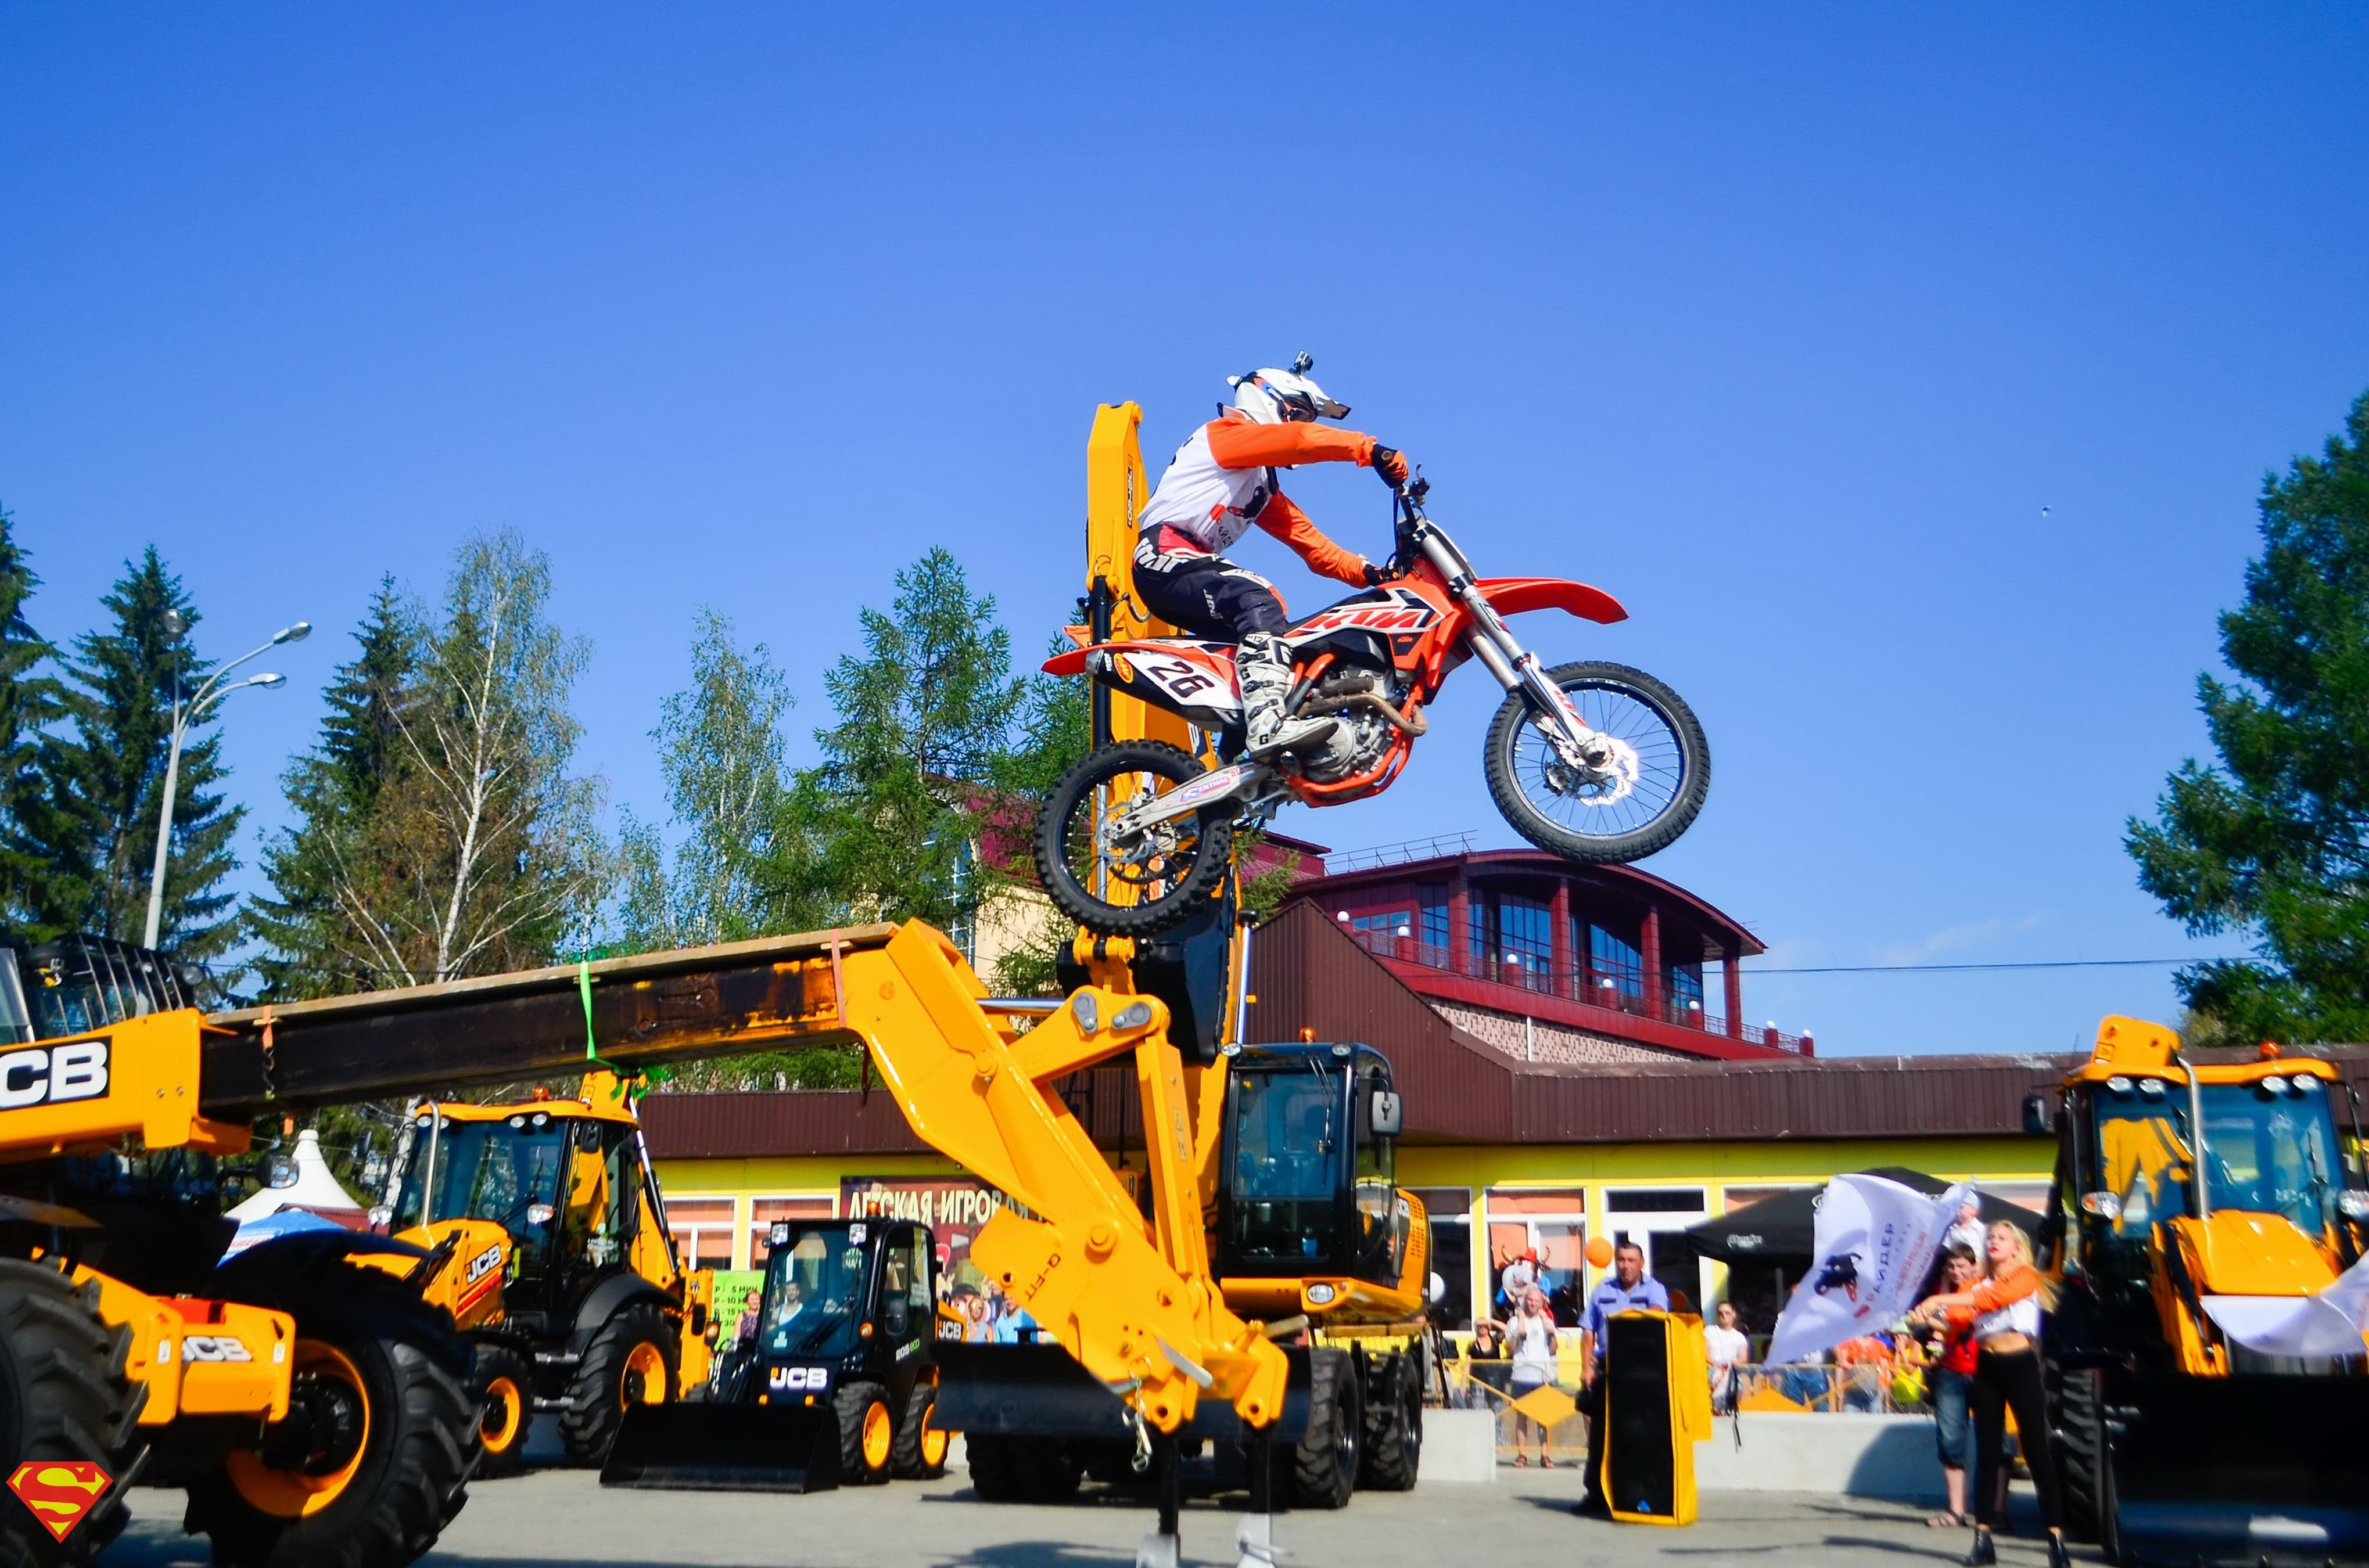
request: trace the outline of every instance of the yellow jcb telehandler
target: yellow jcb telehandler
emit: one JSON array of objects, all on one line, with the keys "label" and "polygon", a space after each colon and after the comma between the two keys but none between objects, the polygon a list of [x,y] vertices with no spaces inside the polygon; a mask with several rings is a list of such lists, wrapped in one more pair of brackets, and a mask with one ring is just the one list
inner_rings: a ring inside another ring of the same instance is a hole
[{"label": "yellow jcb telehandler", "polygon": [[482,1403],[483,1475],[507,1474],[521,1467],[528,1426],[537,1412],[555,1413],[564,1452],[572,1463],[598,1466],[605,1459],[627,1407],[676,1402],[708,1381],[712,1337],[713,1271],[685,1268],[673,1243],[625,1081],[606,1071],[591,1072],[574,1099],[539,1096],[513,1104],[421,1103],[400,1142],[379,1219],[400,1240],[451,1256],[428,1296],[449,1310],[475,1351],[471,1392]]},{"label": "yellow jcb telehandler", "polygon": [[2344,1081],[2331,1062],[2267,1046],[2241,1057],[2185,1050],[2172,1030],[2119,1016],[2103,1020],[2091,1058],[2026,1108],[2027,1131],[2056,1137],[2059,1155],[2040,1250],[2058,1289],[2043,1341],[2069,1529],[2120,1562],[2167,1541],[2181,1560],[2226,1548],[2255,1556],[2298,1551],[2314,1561],[2369,1550],[2369,1344],[2339,1314],[2291,1356],[2248,1346],[2231,1330],[2287,1317],[2361,1260],[2369,1236],[2369,1183],[2339,1134],[2338,1101],[2356,1151],[2359,1122]]}]

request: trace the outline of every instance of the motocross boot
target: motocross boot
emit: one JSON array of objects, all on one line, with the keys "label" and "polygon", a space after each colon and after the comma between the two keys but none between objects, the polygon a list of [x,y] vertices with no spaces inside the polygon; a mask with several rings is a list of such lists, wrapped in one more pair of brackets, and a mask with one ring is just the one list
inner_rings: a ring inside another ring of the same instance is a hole
[{"label": "motocross boot", "polygon": [[1271,633],[1253,633],[1244,638],[1235,660],[1245,718],[1247,756],[1261,760],[1327,741],[1338,725],[1334,717],[1288,718],[1282,709],[1291,683],[1291,669],[1279,639]]}]

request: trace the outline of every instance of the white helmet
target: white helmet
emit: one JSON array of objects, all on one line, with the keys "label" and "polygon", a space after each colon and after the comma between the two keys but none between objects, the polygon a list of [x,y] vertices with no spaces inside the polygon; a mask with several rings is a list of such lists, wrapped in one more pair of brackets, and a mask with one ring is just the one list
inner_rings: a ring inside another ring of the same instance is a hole
[{"label": "white helmet", "polygon": [[1349,407],[1332,399],[1305,373],[1312,368],[1312,357],[1303,351],[1296,357],[1289,370],[1267,368],[1228,379],[1235,390],[1232,406],[1255,422],[1269,424],[1346,417]]}]

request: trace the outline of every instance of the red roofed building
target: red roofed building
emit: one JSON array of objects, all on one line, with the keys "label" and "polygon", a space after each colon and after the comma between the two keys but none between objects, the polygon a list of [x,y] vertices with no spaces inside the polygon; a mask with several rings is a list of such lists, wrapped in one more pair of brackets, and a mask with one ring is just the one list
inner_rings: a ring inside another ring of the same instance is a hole
[{"label": "red roofed building", "polygon": [[1452,1024],[1513,1060],[1539,1062],[1607,1062],[1679,1059],[1758,1060],[1814,1054],[1811,1040],[1745,1022],[1740,961],[1766,949],[1742,924],[1691,892],[1632,866],[1581,867],[1535,848],[1473,850],[1466,839],[1429,840],[1350,855],[1270,835],[1259,858],[1299,856],[1294,895],[1315,905]]}]

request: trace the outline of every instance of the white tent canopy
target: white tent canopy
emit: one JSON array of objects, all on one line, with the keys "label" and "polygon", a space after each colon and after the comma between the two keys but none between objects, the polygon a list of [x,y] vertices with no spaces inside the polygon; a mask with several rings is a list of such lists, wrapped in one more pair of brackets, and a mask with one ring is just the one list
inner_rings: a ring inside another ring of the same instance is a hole
[{"label": "white tent canopy", "polygon": [[286,1209],[298,1209],[361,1225],[366,1207],[347,1192],[332,1175],[320,1150],[317,1131],[308,1128],[300,1132],[292,1156],[297,1178],[289,1187],[262,1189],[228,1211],[227,1217],[244,1223]]}]

